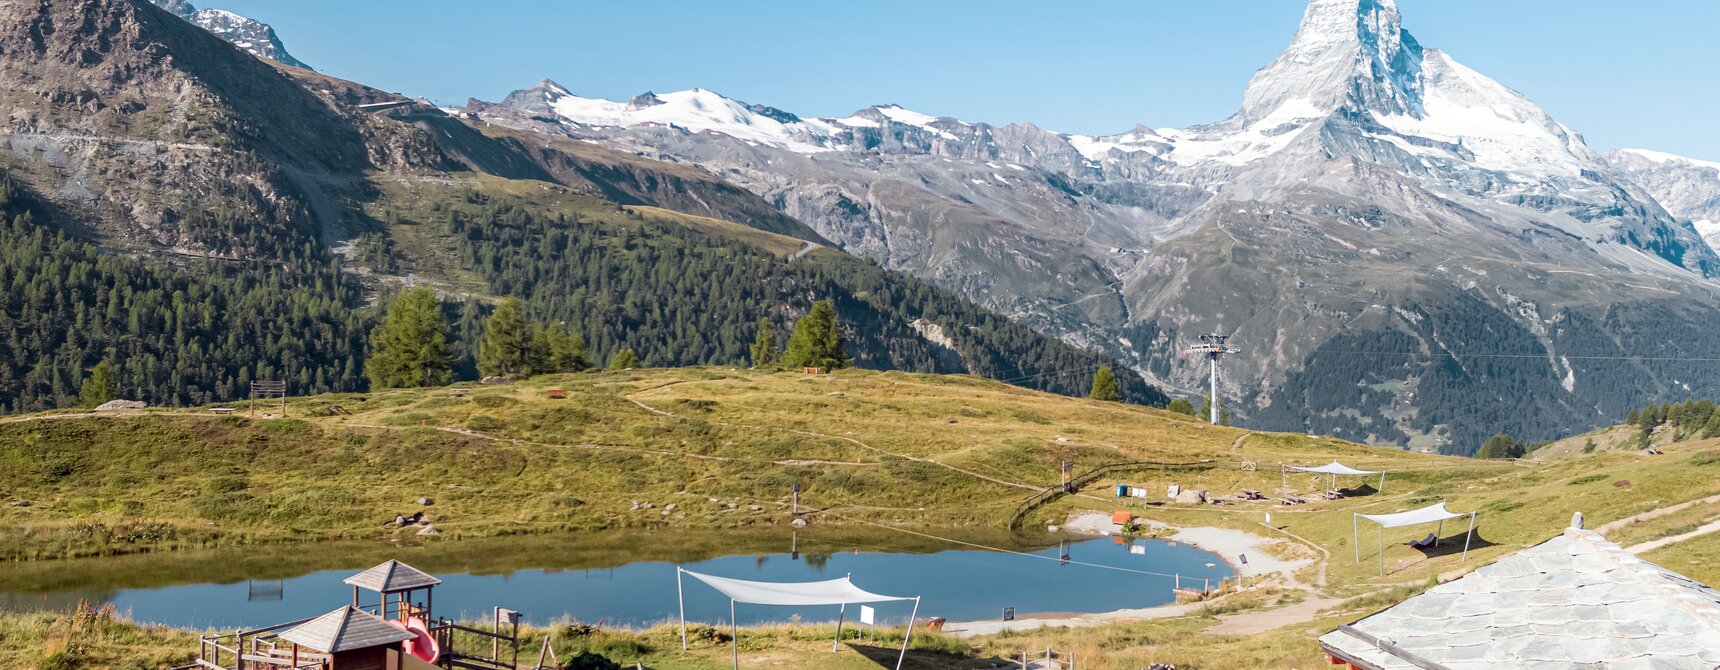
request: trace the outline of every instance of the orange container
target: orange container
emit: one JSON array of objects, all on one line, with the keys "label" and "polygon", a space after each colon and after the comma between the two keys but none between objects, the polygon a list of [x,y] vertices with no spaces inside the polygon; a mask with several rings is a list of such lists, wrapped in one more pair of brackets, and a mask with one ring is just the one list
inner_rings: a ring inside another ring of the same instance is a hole
[{"label": "orange container", "polygon": [[1112,519],[1113,523],[1120,524],[1125,524],[1133,520],[1133,515],[1131,512],[1124,510],[1119,510],[1113,513]]}]

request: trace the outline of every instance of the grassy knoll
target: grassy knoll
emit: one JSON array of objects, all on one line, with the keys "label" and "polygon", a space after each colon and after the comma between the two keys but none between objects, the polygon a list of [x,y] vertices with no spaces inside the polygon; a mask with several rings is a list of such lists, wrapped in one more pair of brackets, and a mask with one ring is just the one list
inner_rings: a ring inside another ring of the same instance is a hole
[{"label": "grassy knoll", "polygon": [[[790,486],[802,482],[806,505],[872,521],[935,526],[999,527],[1029,490],[1054,484],[1063,458],[1085,465],[1139,459],[1224,459],[1243,431],[1209,426],[1159,410],[1060,397],[969,377],[850,371],[828,376],[708,367],[539,377],[514,385],[327,395],[291,399],[286,419],[254,419],[189,410],[97,416],[68,413],[0,419],[0,492],[8,501],[29,500],[30,507],[0,506],[0,557],[41,558],[116,554],[155,549],[334,539],[391,539],[417,543],[416,531],[388,525],[396,514],[423,510],[445,538],[625,527],[737,528],[786,524]],[[1287,457],[1420,460],[1397,451],[1284,435],[1272,446]],[[569,398],[551,399],[548,389],[566,390]]]}]

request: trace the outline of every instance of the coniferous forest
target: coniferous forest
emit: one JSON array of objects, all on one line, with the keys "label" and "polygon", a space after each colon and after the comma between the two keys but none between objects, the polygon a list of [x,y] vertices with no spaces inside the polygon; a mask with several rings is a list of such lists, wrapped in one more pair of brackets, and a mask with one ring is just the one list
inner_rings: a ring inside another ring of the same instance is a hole
[{"label": "coniferous forest", "polygon": [[[586,224],[574,213],[547,218],[473,190],[465,206],[444,208],[442,224],[457,241],[462,265],[485,280],[497,295],[519,296],[534,327],[563,322],[587,342],[594,360],[607,360],[623,347],[635,351],[643,365],[746,364],[760,319],[773,323],[784,344],[789,327],[819,299],[831,299],[844,327],[848,352],[860,367],[943,372],[969,372],[1064,394],[1085,393],[1092,373],[1105,359],[1045,337],[914,279],[832,252],[793,259],[675,225],[638,217],[632,226]],[[42,221],[16,186],[0,181],[0,336],[0,411],[35,411],[78,405],[81,384],[97,364],[107,361],[117,397],[164,405],[206,404],[243,398],[252,379],[286,379],[292,394],[365,390],[367,349],[392,285],[366,287],[322,249],[256,262],[191,257],[175,262],[111,252]],[[482,327],[492,300],[443,298],[456,380],[475,380]],[[1125,400],[1162,404],[1163,396],[1126,370],[1118,375]],[[950,334],[953,351],[932,343],[911,325],[917,318]]]}]

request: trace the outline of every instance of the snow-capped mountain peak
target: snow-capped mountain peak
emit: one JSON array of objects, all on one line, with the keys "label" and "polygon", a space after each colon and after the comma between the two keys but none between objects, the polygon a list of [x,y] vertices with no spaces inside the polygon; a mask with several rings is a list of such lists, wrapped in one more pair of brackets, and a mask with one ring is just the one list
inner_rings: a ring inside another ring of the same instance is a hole
[{"label": "snow-capped mountain peak", "polygon": [[873,147],[889,127],[901,132],[919,132],[936,139],[955,141],[958,137],[946,129],[972,126],[959,120],[931,116],[893,104],[869,107],[842,118],[805,118],[779,108],[737,100],[701,87],[661,94],[646,92],[624,102],[575,95],[559,84],[546,78],[533,87],[513,92],[502,101],[503,106],[536,114],[550,114],[584,127],[621,129],[653,125],[681,129],[693,133],[715,133],[753,144],[806,154]]},{"label": "snow-capped mountain peak", "polygon": [[213,9],[198,10],[186,0],[151,0],[154,4],[256,56],[303,69],[313,69],[305,63],[292,56],[269,25],[225,10]]},{"label": "snow-capped mountain peak", "polygon": [[545,94],[553,97],[549,104],[554,113],[565,119],[588,126],[628,128],[648,124],[676,127],[695,133],[715,132],[741,140],[802,153],[825,151],[835,128],[823,121],[805,121],[774,108],[748,104],[702,88],[695,88],[671,93],[641,95],[627,102],[582,97],[561,91],[544,90]]},{"label": "snow-capped mountain peak", "polygon": [[[1251,78],[1239,113],[1222,122],[1167,135],[1177,140],[1177,148],[1166,157],[1185,166],[1206,163],[1244,165],[1295,146],[1306,130],[1318,126],[1322,131],[1305,146],[1307,153],[1356,156],[1441,182],[1469,182],[1494,191],[1543,185],[1551,179],[1580,179],[1599,159],[1574,132],[1557,122],[1524,95],[1463,65],[1437,49],[1425,48],[1404,28],[1394,0],[1312,0],[1289,47]],[[1480,171],[1488,176],[1453,180],[1456,174]]]},{"label": "snow-capped mountain peak", "polygon": [[1420,46],[1401,26],[1401,17],[1393,0],[1313,0],[1306,9],[1301,25],[1288,48],[1253,77],[1246,91],[1241,114],[1245,126],[1270,117],[1289,104],[1330,112],[1349,102],[1383,113],[1414,113],[1420,110],[1418,84],[1415,74],[1423,54]]}]

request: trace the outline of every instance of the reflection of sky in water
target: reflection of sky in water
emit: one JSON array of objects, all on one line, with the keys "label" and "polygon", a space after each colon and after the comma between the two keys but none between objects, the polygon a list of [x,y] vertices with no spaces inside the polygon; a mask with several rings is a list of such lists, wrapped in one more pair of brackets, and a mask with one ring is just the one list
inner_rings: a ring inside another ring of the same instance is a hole
[{"label": "reflection of sky in water", "polygon": [[[767,581],[806,581],[852,575],[858,587],[888,595],[923,595],[922,616],[942,616],[954,620],[995,619],[1003,607],[1015,606],[1018,612],[1094,612],[1171,603],[1172,579],[988,551],[958,550],[930,554],[852,552],[794,557],[784,553],[722,557],[687,565],[688,569],[721,576]],[[675,618],[677,610],[675,570],[670,563],[642,562],[609,569],[573,570],[526,569],[498,575],[442,574],[434,604],[438,615],[475,620],[487,619],[492,605],[521,611],[529,622],[569,618],[631,627]],[[16,610],[64,609],[81,598],[111,602],[122,612],[140,621],[195,628],[261,626],[319,615],[350,601],[351,589],[341,581],[357,571],[321,571],[281,581],[202,584],[99,593],[61,592],[44,594],[0,593],[0,607]],[[1155,541],[1136,541],[1134,549],[1107,537],[1069,545],[1072,561],[1184,575],[1184,586],[1197,586],[1207,577],[1214,583],[1233,574],[1216,556],[1189,546]],[[729,604],[720,594],[695,580],[686,581],[688,620],[727,621]],[[737,616],[743,624],[786,620],[797,614],[806,620],[834,620],[835,608],[780,608],[741,605]],[[909,603],[877,604],[880,625],[898,622],[908,616]],[[1056,559],[1056,547],[1034,553]]]}]

